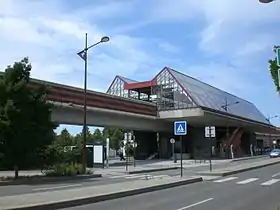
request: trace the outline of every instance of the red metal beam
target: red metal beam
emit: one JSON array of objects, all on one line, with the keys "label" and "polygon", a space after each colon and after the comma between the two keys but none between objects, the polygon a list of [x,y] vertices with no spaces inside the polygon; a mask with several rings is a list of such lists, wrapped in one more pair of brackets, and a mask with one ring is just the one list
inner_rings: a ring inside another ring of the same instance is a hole
[{"label": "red metal beam", "polygon": [[156,81],[154,80],[150,80],[152,81],[148,81],[142,82],[133,83],[127,84],[129,83],[124,84],[124,89],[131,90],[139,89],[149,87],[154,86],[156,85]]}]

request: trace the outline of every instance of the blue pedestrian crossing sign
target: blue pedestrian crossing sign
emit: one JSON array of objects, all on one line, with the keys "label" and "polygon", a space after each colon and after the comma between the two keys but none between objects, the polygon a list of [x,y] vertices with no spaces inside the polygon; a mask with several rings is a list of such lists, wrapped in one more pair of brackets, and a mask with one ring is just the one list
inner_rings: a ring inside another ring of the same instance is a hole
[{"label": "blue pedestrian crossing sign", "polygon": [[174,135],[186,135],[187,133],[187,122],[185,121],[175,121],[174,124]]}]

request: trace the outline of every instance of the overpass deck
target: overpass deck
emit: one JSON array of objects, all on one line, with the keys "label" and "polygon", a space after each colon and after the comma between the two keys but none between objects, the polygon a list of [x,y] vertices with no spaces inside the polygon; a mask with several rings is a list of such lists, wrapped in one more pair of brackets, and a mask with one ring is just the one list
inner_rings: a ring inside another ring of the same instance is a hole
[{"label": "overpass deck", "polygon": [[[157,109],[155,104],[147,102],[125,98],[120,97],[107,94],[99,92],[91,91],[87,91],[87,106],[105,109],[112,110],[127,112],[137,114],[153,116],[157,116]],[[42,84],[48,86],[47,97],[50,101],[63,103],[65,104],[84,105],[84,91],[82,88],[78,88],[59,84],[42,80],[32,79],[32,80],[29,86],[32,88],[37,88]]]}]

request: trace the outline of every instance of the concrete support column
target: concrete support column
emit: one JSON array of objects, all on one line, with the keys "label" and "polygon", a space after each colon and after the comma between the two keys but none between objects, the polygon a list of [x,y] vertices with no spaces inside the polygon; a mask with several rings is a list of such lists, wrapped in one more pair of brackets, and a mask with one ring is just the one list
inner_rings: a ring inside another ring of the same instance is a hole
[{"label": "concrete support column", "polygon": [[164,158],[165,156],[165,159],[168,155],[168,139],[167,138],[163,136],[161,139],[162,147],[162,154]]},{"label": "concrete support column", "polygon": [[156,133],[157,143],[158,153],[159,159],[160,159],[162,155],[161,154],[161,149],[160,136],[159,132]]}]

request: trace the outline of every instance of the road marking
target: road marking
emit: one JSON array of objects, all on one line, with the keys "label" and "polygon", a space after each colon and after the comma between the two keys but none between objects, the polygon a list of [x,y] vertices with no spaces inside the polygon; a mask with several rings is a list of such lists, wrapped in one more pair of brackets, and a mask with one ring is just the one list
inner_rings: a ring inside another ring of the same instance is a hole
[{"label": "road marking", "polygon": [[268,181],[261,184],[263,186],[268,186],[276,183],[280,181],[280,179],[272,179]]},{"label": "road marking", "polygon": [[130,176],[124,177],[125,179],[129,179],[142,178],[147,176],[148,177],[153,177],[150,175],[134,175]]},{"label": "road marking", "polygon": [[31,190],[33,191],[39,191],[46,190],[59,189],[71,187],[81,186],[81,184],[74,184],[72,185],[66,185],[53,187],[37,188]]},{"label": "road marking", "polygon": [[146,175],[140,175],[136,174],[126,175],[125,174],[121,175],[111,176],[108,177],[113,179],[120,178],[132,178],[137,177],[135,178],[144,176]]},{"label": "road marking", "polygon": [[272,175],[272,179],[273,178],[277,176],[280,176],[280,173],[275,173],[277,174]]},{"label": "road marking", "polygon": [[248,178],[250,179],[246,179],[242,181],[237,182],[236,184],[245,184],[258,180],[258,178]]},{"label": "road marking", "polygon": [[155,175],[154,177],[155,179],[159,179],[163,178],[170,177],[169,175]]},{"label": "road marking", "polygon": [[231,177],[227,178],[214,181],[212,182],[220,183],[233,180],[239,178],[237,177]]},{"label": "road marking", "polygon": [[205,203],[214,199],[215,198],[211,198],[204,200],[190,205],[177,209],[178,210],[183,210],[188,209],[195,206]]}]

